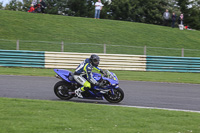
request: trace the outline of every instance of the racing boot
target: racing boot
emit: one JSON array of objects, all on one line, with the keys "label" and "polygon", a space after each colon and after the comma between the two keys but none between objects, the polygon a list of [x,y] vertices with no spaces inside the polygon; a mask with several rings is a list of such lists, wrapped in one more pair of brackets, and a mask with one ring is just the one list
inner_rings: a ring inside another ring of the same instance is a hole
[{"label": "racing boot", "polygon": [[85,87],[81,87],[76,90],[75,91],[75,95],[79,98],[83,98],[82,94],[80,94],[84,91],[81,89]]}]

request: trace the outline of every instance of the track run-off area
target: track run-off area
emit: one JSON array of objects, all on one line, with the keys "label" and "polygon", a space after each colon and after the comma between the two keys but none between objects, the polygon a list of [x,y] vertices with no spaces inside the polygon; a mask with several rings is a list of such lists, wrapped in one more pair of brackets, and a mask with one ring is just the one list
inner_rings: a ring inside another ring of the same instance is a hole
[{"label": "track run-off area", "polygon": [[[104,100],[90,100],[74,98],[68,101],[76,102],[80,102],[111,105],[112,106],[121,106],[130,107],[159,109],[172,110],[182,111],[195,112],[200,112],[200,84],[193,84],[171,83],[150,82],[136,81],[120,81],[119,86],[124,90],[125,96],[123,101],[117,104],[111,104]],[[0,97],[17,98],[32,99],[51,100],[55,100],[62,101],[56,97],[54,93],[53,88],[58,79],[51,77],[24,76],[4,75],[0,75]]]}]

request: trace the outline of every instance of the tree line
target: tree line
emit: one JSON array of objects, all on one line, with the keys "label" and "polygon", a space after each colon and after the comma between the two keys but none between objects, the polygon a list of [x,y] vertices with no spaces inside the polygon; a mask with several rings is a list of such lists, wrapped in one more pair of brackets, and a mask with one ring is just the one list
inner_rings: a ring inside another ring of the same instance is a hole
[{"label": "tree line", "polygon": [[[200,1],[198,0],[142,0],[113,0],[110,2],[107,0],[101,0],[104,6],[101,12],[101,18],[106,19],[119,20],[137,22],[145,23],[150,24],[163,25],[163,14],[167,8],[170,13],[175,12],[178,17],[182,12],[184,15],[184,24],[189,26],[194,29],[200,30]],[[87,17],[92,18],[94,17],[94,12],[95,8],[94,3],[98,0],[43,0],[47,6],[45,13],[50,14],[61,14],[71,16]],[[11,0],[4,8],[0,2],[0,9],[20,11],[27,11],[31,4],[32,0],[23,0],[23,2],[16,0]]]}]

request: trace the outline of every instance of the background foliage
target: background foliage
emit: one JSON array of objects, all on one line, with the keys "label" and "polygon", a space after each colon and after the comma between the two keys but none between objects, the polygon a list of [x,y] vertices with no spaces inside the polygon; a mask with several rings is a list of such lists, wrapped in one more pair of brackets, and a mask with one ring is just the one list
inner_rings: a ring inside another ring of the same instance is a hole
[{"label": "background foliage", "polygon": [[[200,28],[200,1],[196,0],[191,0],[193,1],[187,0],[133,0],[112,0],[111,4],[110,2],[106,0],[101,0],[104,5],[103,9],[101,13],[101,18],[107,19],[120,20],[138,22],[161,25],[163,24],[163,18],[162,16],[166,9],[169,9],[169,13],[175,12],[178,17],[182,12],[185,16],[184,23],[185,25],[189,25],[191,28],[199,30]],[[51,14],[59,14],[71,16],[87,17],[92,18],[94,17],[94,3],[98,0],[43,0],[47,5],[46,13]],[[9,4],[8,3],[4,9],[9,10],[27,11],[30,6],[32,0],[23,0],[23,2],[16,0],[11,0]],[[2,9],[2,3],[0,3],[0,9]]]}]

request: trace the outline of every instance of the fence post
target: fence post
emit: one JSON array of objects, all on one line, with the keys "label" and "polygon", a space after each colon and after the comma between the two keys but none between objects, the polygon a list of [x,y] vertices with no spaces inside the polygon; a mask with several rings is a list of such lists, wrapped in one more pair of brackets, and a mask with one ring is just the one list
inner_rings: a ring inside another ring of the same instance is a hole
[{"label": "fence post", "polygon": [[144,55],[146,55],[146,44],[144,47]]},{"label": "fence post", "polygon": [[16,46],[16,50],[19,50],[19,40],[17,40]]},{"label": "fence post", "polygon": [[184,48],[182,48],[182,57],[184,57]]},{"label": "fence post", "polygon": [[106,54],[106,44],[104,44],[104,54]]},{"label": "fence post", "polygon": [[61,52],[64,52],[64,42],[62,40],[61,45]]}]

